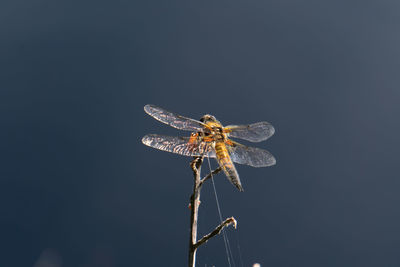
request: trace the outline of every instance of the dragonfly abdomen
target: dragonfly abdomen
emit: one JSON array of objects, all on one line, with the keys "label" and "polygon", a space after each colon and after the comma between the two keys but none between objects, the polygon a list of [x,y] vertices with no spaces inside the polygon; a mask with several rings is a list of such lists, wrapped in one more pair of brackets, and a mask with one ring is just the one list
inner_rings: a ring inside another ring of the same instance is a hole
[{"label": "dragonfly abdomen", "polygon": [[225,163],[223,164],[226,165],[232,164],[228,151],[224,143],[220,142],[217,142],[215,145],[215,149],[217,157],[219,158],[221,163]]},{"label": "dragonfly abdomen", "polygon": [[231,182],[233,184],[241,191],[243,191],[239,177],[239,176],[233,163],[231,159],[228,151],[224,143],[222,142],[217,142],[216,141],[215,146],[216,157],[220,166],[223,170],[226,175]]}]

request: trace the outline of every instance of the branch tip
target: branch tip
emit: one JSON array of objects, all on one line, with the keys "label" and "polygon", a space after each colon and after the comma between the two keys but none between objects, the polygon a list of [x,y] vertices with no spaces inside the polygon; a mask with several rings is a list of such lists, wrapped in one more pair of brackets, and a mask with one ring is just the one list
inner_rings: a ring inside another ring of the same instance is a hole
[{"label": "branch tip", "polygon": [[206,235],[195,243],[194,246],[195,250],[196,249],[201,245],[205,243],[210,239],[216,235],[220,234],[223,228],[229,226],[231,223],[236,230],[237,226],[237,221],[233,218],[235,217],[231,217],[229,218],[228,218],[219,225],[210,233]]}]

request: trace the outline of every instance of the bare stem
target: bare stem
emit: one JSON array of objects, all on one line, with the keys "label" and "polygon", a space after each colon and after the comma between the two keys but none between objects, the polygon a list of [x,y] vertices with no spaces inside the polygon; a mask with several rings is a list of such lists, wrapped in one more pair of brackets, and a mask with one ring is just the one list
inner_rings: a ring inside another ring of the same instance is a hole
[{"label": "bare stem", "polygon": [[205,243],[210,239],[221,232],[223,228],[231,224],[236,228],[237,221],[232,217],[227,219],[218,226],[210,233],[206,235],[197,242],[197,231],[198,213],[200,202],[200,193],[203,183],[209,179],[214,175],[221,171],[220,167],[216,169],[210,173],[201,180],[201,165],[203,161],[203,157],[197,157],[192,161],[190,165],[193,171],[194,177],[194,183],[193,192],[190,199],[190,208],[191,212],[190,221],[191,226],[190,231],[189,254],[189,267],[195,267],[196,258],[196,254],[197,248],[201,245]]},{"label": "bare stem", "polygon": [[223,168],[219,167],[213,171],[206,176],[202,179],[200,181],[199,186],[201,187],[205,181],[206,181],[215,175],[219,173],[222,169]]},{"label": "bare stem", "polygon": [[229,218],[228,218],[218,226],[210,233],[206,235],[202,238],[195,244],[195,249],[204,243],[205,243],[210,239],[216,235],[220,234],[223,228],[231,224],[233,224],[233,226],[236,230],[237,222],[234,218],[235,217],[231,217]]},{"label": "bare stem", "polygon": [[193,192],[190,199],[191,220],[190,222],[191,226],[190,231],[189,256],[189,267],[195,267],[196,255],[196,249],[195,245],[197,240],[197,232],[198,210],[200,202],[200,187],[199,189],[201,166],[203,159],[199,157],[194,159],[191,163],[191,167],[193,171],[194,177],[194,183]]}]

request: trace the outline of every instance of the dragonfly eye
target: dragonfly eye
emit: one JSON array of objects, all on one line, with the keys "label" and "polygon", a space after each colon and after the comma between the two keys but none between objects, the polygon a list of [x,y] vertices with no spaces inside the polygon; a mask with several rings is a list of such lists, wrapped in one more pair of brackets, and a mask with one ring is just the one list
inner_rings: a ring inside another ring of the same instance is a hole
[{"label": "dragonfly eye", "polygon": [[199,120],[204,123],[211,122],[215,122],[217,121],[215,117],[211,115],[207,114],[203,116],[201,116],[203,117]]}]

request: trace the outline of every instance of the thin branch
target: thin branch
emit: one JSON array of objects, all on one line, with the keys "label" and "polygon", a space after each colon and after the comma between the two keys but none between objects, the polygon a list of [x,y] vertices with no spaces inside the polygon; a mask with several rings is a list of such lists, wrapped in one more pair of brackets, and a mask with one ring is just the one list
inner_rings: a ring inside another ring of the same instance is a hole
[{"label": "thin branch", "polygon": [[231,224],[233,224],[233,226],[236,230],[237,225],[237,221],[233,218],[235,217],[231,217],[229,218],[228,218],[218,226],[210,233],[206,235],[194,244],[195,249],[196,249],[201,245],[205,243],[210,239],[216,235],[220,234],[223,228],[228,226]]},{"label": "thin branch", "polygon": [[194,181],[193,192],[190,199],[191,214],[190,219],[190,231],[189,254],[189,267],[195,267],[196,257],[196,249],[194,246],[197,240],[197,231],[198,211],[200,203],[200,189],[199,184],[201,179],[200,175],[201,171],[201,166],[203,159],[202,157],[198,157],[193,160],[190,165],[193,171]]},{"label": "thin branch", "polygon": [[221,232],[223,228],[231,224],[236,228],[237,221],[232,217],[227,219],[218,226],[210,233],[197,241],[197,235],[198,213],[200,202],[200,194],[203,183],[221,171],[221,167],[219,167],[210,173],[201,180],[201,166],[203,161],[203,157],[198,157],[194,158],[190,165],[193,171],[194,181],[193,192],[190,198],[190,208],[191,212],[190,217],[190,231],[189,254],[189,267],[195,267],[196,257],[197,248],[201,245],[205,243],[210,239]]},{"label": "thin branch", "polygon": [[219,173],[222,169],[223,168],[219,167],[217,168],[211,172],[206,176],[202,179],[200,180],[199,187],[201,187],[205,181],[206,181],[215,175]]}]

